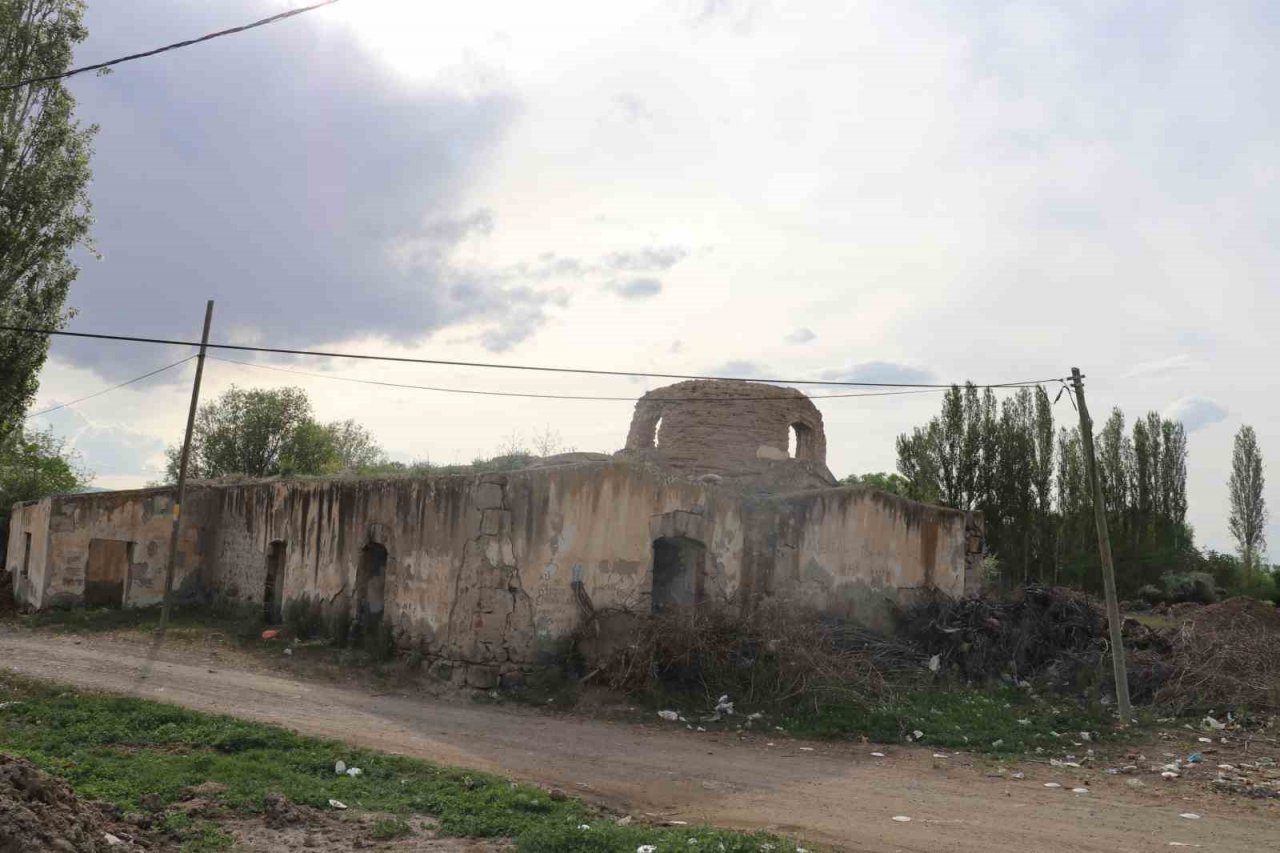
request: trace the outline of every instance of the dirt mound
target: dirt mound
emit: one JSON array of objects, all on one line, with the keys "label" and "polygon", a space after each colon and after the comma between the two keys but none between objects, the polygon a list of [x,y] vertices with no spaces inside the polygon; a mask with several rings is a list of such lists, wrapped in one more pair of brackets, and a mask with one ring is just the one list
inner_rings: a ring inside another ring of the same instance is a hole
[{"label": "dirt mound", "polygon": [[67,853],[95,853],[112,849],[106,837],[105,821],[102,812],[94,806],[81,802],[65,783],[41,771],[26,760],[0,754],[0,853],[25,853],[37,851],[63,851]]},{"label": "dirt mound", "polygon": [[1197,607],[1193,607],[1180,613],[1183,618],[1197,626],[1218,629],[1251,629],[1280,633],[1280,610],[1268,602],[1242,597],[1234,597],[1218,603]]}]

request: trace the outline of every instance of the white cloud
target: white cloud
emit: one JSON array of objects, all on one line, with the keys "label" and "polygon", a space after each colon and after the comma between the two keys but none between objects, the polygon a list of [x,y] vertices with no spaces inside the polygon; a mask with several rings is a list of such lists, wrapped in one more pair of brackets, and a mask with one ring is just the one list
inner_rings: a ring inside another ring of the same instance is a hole
[{"label": "white cloud", "polygon": [[813,341],[817,336],[812,330],[806,327],[802,327],[794,330],[785,337],[786,342],[794,344],[804,344]]},{"label": "white cloud", "polygon": [[1165,408],[1163,412],[1164,417],[1182,422],[1188,434],[1226,419],[1229,414],[1228,410],[1212,399],[1194,396],[1188,396],[1175,401]]}]

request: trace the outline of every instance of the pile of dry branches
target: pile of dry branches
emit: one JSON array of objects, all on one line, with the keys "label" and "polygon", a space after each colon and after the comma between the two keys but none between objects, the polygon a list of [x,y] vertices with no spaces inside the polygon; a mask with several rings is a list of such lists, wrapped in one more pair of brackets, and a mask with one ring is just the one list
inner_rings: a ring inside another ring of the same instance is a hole
[{"label": "pile of dry branches", "polygon": [[1062,687],[1075,681],[1083,673],[1095,671],[1104,647],[1106,631],[1105,613],[1083,593],[1063,588],[1030,586],[1008,598],[985,596],[956,599],[941,595],[926,596],[899,611],[900,635],[928,656],[937,656],[940,668],[956,671],[966,679],[976,681],[1005,677],[1020,680],[1043,678]]},{"label": "pile of dry branches", "polygon": [[701,692],[711,699],[727,693],[737,701],[759,708],[778,708],[803,702],[864,701],[885,696],[890,680],[898,684],[906,673],[928,675],[917,652],[908,646],[860,630],[841,622],[767,603],[745,616],[733,605],[701,606],[695,609],[676,608],[644,618],[617,612],[598,612],[579,632],[578,648],[584,651],[595,678],[611,687],[633,693],[659,688]]},{"label": "pile of dry branches", "polygon": [[1169,671],[1152,697],[1159,704],[1177,707],[1212,708],[1224,709],[1245,706],[1256,711],[1280,711],[1280,610],[1267,603],[1245,598],[1233,598],[1219,603],[1192,609],[1180,609],[1181,623],[1167,633]]}]

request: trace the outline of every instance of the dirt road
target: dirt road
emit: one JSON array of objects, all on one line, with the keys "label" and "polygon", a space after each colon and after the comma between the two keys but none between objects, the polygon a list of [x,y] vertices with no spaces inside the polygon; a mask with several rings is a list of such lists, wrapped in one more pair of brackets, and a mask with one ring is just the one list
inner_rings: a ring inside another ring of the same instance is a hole
[{"label": "dirt road", "polygon": [[[304,733],[343,739],[363,746],[493,772],[564,790],[623,810],[737,828],[763,828],[852,851],[1167,851],[1172,842],[1213,851],[1258,851],[1280,848],[1280,812],[1273,803],[1234,802],[1196,788],[1149,779],[1141,790],[1097,771],[1064,771],[1036,763],[1026,764],[1024,781],[994,778],[990,762],[960,754],[934,759],[932,750],[798,741],[790,738],[689,732],[669,724],[637,726],[510,708],[387,695],[224,667],[221,660],[98,637],[72,638],[0,629],[0,667],[78,686],[120,692],[285,726]],[[1091,794],[1069,792],[1087,778]],[[1199,821],[1180,818],[1183,811],[1201,814]],[[911,816],[911,822],[893,822],[895,815]],[[1043,787],[1054,780],[1065,788]]]}]

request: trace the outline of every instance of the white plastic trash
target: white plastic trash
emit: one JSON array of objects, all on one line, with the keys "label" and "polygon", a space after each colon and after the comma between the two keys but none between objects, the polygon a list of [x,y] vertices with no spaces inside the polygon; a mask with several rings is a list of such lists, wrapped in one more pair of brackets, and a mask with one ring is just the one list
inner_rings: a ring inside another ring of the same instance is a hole
[{"label": "white plastic trash", "polygon": [[678,712],[670,710],[663,710],[658,712],[658,716],[664,720],[673,722],[679,720],[679,716]]},{"label": "white plastic trash", "polygon": [[362,774],[362,769],[357,767],[351,767],[346,770],[346,775],[353,778]]},{"label": "white plastic trash", "polygon": [[913,819],[911,817],[899,815],[900,816],[895,816],[891,819],[896,822],[909,822]]},{"label": "white plastic trash", "polygon": [[339,759],[334,765],[334,769],[335,775],[341,775],[346,773],[347,768],[345,762]]},{"label": "white plastic trash", "polygon": [[347,806],[343,803],[337,800],[333,799],[329,799],[328,802],[331,808],[338,810],[346,810]]}]

